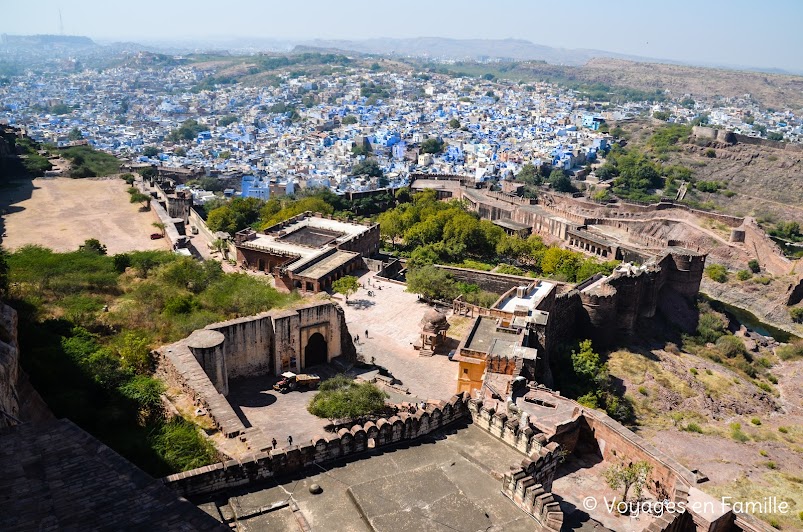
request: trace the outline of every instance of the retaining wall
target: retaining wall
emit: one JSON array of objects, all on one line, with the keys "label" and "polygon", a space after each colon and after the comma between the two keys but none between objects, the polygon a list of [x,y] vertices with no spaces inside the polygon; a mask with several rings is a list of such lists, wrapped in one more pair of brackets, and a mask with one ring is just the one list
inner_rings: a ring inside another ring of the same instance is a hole
[{"label": "retaining wall", "polygon": [[457,281],[478,285],[481,289],[498,294],[503,294],[507,292],[511,289],[520,286],[527,286],[533,283],[535,279],[527,277],[474,270],[450,266],[439,265],[434,266],[449,273]]}]

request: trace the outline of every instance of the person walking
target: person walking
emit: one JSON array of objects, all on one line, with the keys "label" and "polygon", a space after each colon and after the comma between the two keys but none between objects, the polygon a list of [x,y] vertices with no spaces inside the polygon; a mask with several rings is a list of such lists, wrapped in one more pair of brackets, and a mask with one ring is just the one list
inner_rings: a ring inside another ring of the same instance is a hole
[{"label": "person walking", "polygon": [[289,435],[288,438],[288,443],[291,447],[293,443],[293,439],[291,435]]},{"label": "person walking", "polygon": [[366,328],[365,333],[365,337],[368,338],[368,331]]},{"label": "person walking", "polygon": [[274,436],[274,438],[272,438],[272,445],[273,449],[276,449],[277,445],[277,441]]}]

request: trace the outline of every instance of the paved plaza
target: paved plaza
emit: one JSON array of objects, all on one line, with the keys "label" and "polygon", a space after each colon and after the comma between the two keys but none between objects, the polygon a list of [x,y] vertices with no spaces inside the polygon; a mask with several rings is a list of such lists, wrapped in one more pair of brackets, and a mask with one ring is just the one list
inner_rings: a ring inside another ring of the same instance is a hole
[{"label": "paved plaza", "polygon": [[[412,396],[411,400],[437,399],[446,401],[456,393],[458,363],[449,361],[446,352],[429,357],[421,357],[413,346],[420,335],[422,317],[431,307],[419,300],[415,294],[405,292],[406,286],[376,279],[375,272],[366,272],[359,278],[363,288],[349,298],[350,304],[341,303],[345,312],[347,324],[353,337],[359,335],[360,339],[356,345],[358,353],[369,363],[373,359],[376,364],[387,369]],[[368,295],[369,290],[373,292],[373,296]]]}]

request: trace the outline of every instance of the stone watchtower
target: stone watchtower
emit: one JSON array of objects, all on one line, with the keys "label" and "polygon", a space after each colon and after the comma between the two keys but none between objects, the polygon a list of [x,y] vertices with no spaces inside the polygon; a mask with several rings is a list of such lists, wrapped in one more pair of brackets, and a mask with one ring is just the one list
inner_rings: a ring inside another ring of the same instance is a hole
[{"label": "stone watchtower", "polygon": [[420,324],[422,328],[420,341],[415,346],[419,351],[419,356],[432,356],[438,348],[444,345],[446,332],[450,327],[446,315],[435,309],[430,309],[425,314]]}]

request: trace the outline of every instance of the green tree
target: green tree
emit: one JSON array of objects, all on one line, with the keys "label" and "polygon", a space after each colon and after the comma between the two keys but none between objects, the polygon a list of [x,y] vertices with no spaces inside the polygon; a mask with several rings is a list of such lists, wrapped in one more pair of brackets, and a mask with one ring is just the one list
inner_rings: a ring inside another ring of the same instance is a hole
[{"label": "green tree", "polygon": [[151,225],[159,230],[161,235],[165,236],[166,229],[166,225],[164,223],[158,222],[153,222]]},{"label": "green tree", "polygon": [[760,266],[759,262],[755,259],[751,259],[748,263],[748,267],[752,273],[759,273],[760,271]]},{"label": "green tree", "polygon": [[448,273],[430,264],[409,270],[406,277],[407,285],[406,291],[419,294],[429,299],[435,299],[448,298],[453,295],[453,289],[454,281]]},{"label": "green tree", "polygon": [[197,137],[198,134],[203,131],[208,131],[208,126],[200,124],[197,120],[189,119],[184,121],[179,128],[175,129],[168,135],[168,139],[174,142],[178,142],[184,140],[191,140]]},{"label": "green tree", "polygon": [[367,175],[371,177],[383,177],[383,172],[376,159],[374,158],[368,158],[355,165],[351,173],[353,175]]},{"label": "green tree", "polygon": [[455,129],[459,129],[461,126],[460,120],[456,118],[452,118],[449,122],[448,124],[450,128]]},{"label": "green tree", "polygon": [[397,239],[403,235],[406,228],[401,213],[398,209],[391,209],[380,214],[377,220],[380,226],[380,233],[383,239],[390,239],[394,248],[396,247]]},{"label": "green tree", "polygon": [[139,169],[138,172],[144,179],[155,179],[158,175],[158,171],[154,166],[150,166],[143,168]]},{"label": "green tree", "polygon": [[573,350],[571,354],[572,364],[574,372],[577,376],[589,382],[595,381],[603,366],[600,359],[600,355],[593,350],[592,344],[591,340],[587,339],[580,342],[578,351]]},{"label": "green tree", "polygon": [[125,397],[135,402],[139,405],[141,417],[146,420],[152,420],[161,414],[161,395],[165,392],[166,388],[162,382],[152,377],[145,375],[137,375],[124,384],[119,389],[121,394]]},{"label": "green tree", "polygon": [[611,489],[623,489],[623,493],[622,497],[623,501],[627,501],[630,490],[633,489],[637,499],[640,498],[645,485],[646,485],[653,467],[645,461],[638,461],[627,465],[620,463],[613,466],[604,471],[603,475],[607,483]]},{"label": "green tree", "polygon": [[421,143],[421,152],[427,154],[435,154],[440,153],[444,150],[445,144],[443,140],[439,138],[429,138]]},{"label": "green tree", "polygon": [[727,358],[733,358],[740,355],[744,355],[747,352],[743,341],[739,338],[729,334],[727,334],[720,337],[716,342],[717,349]]},{"label": "green tree", "polygon": [[68,134],[68,139],[71,141],[76,141],[84,139],[83,135],[80,130],[76,127],[74,127]]},{"label": "green tree", "polygon": [[159,153],[159,149],[153,146],[148,146],[144,148],[142,153],[146,157],[156,157]]},{"label": "green tree", "polygon": [[713,280],[719,283],[723,283],[727,281],[728,278],[726,266],[719,264],[711,264],[705,268],[705,272],[708,277]]},{"label": "green tree", "polygon": [[212,463],[218,460],[218,455],[213,445],[206,439],[200,435],[197,426],[181,418],[176,418],[160,426],[158,431],[154,432],[151,438],[151,445],[161,458],[169,467],[171,471],[186,471]]},{"label": "green tree", "polygon": [[150,195],[142,193],[138,191],[130,193],[130,203],[142,203],[144,209],[147,209],[150,204],[151,199],[152,199]]},{"label": "green tree", "polygon": [[359,290],[360,286],[359,280],[354,276],[348,275],[336,280],[332,284],[333,291],[344,295],[347,302],[349,296],[355,293]]},{"label": "green tree", "polygon": [[563,170],[555,169],[550,173],[549,180],[550,186],[555,190],[561,192],[572,192],[574,189],[569,178]]},{"label": "green tree", "polygon": [[370,143],[365,143],[355,143],[352,147],[351,152],[354,157],[360,156],[369,156],[373,151]]},{"label": "green tree", "polygon": [[214,209],[210,211],[207,217],[207,225],[213,231],[221,231],[230,233],[232,235],[238,231],[257,223],[260,218],[260,214],[261,210],[265,204],[260,199],[249,197],[244,198],[234,198],[229,203]]},{"label": "green tree", "polygon": [[334,424],[338,420],[352,420],[362,417],[381,413],[385,407],[385,401],[389,396],[373,384],[369,382],[358,384],[343,375],[339,375],[322,383],[319,391],[310,402],[307,408],[309,412],[317,417],[328,419]]},{"label": "green tree", "polygon": [[541,174],[540,168],[536,168],[533,164],[528,163],[523,165],[520,171],[516,176],[516,179],[525,183],[526,184],[535,186],[543,184],[543,177]]},{"label": "green tree", "polygon": [[237,122],[240,121],[238,117],[234,115],[229,115],[222,117],[218,120],[217,125],[219,127],[224,127]]},{"label": "green tree", "polygon": [[410,192],[410,187],[402,187],[397,189],[395,193],[395,198],[397,203],[400,204],[408,203],[412,200],[412,196]]},{"label": "green tree", "polygon": [[79,251],[99,255],[107,255],[107,247],[98,240],[93,238],[94,239],[87,239],[83,244],[78,247]]},{"label": "green tree", "polygon": [[341,123],[344,125],[348,125],[357,124],[358,120],[356,116],[352,115],[347,115],[342,119]]}]

